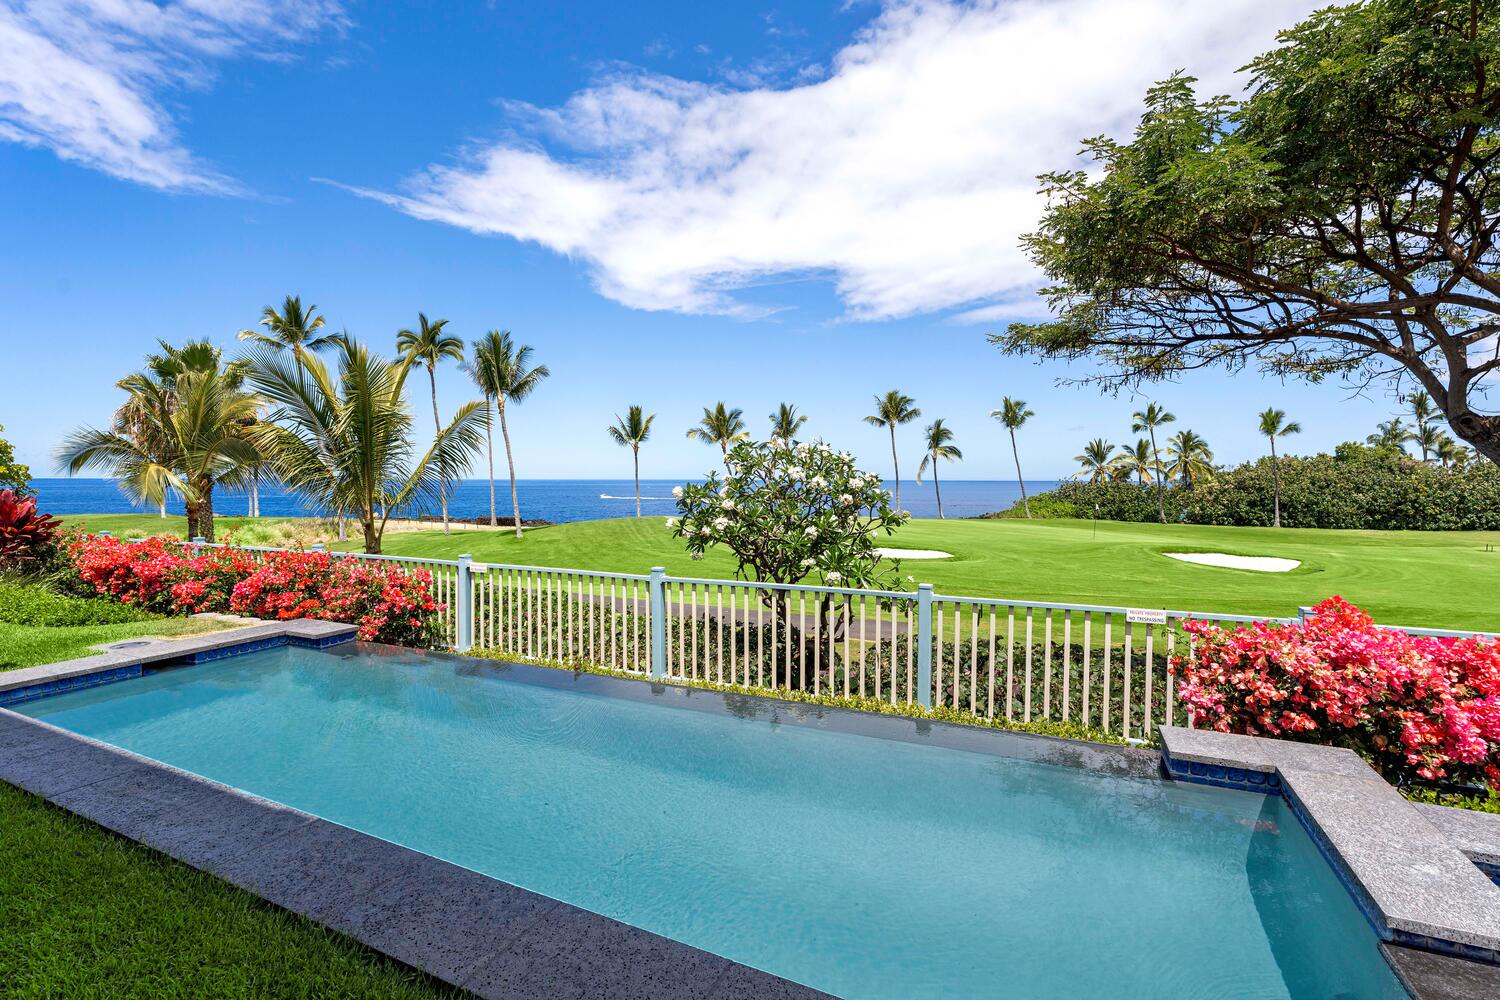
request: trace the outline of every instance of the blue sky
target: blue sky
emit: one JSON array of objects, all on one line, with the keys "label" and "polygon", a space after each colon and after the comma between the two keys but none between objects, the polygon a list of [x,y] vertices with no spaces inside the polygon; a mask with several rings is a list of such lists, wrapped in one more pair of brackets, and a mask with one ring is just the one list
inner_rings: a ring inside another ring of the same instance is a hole
[{"label": "blue sky", "polygon": [[[860,422],[874,393],[899,387],[953,426],[967,457],[952,478],[1012,478],[1008,443],[988,413],[1005,393],[1026,398],[1037,413],[1021,438],[1028,476],[1062,477],[1086,438],[1129,439],[1129,414],[1145,400],[1053,385],[1068,369],[999,356],[983,334],[1037,311],[1034,275],[1015,245],[1037,214],[1034,174],[1069,165],[1082,135],[1129,132],[1145,83],[1183,65],[1219,92],[1237,86],[1231,71],[1312,5],[1294,0],[1197,4],[1172,0],[1020,0],[964,4],[764,3],[346,5],[327,0],[240,0],[217,7],[124,0],[0,1],[0,336],[9,350],[0,371],[0,424],[37,475],[52,474],[51,449],[73,425],[105,422],[118,397],[112,386],[156,340],[207,336],[228,346],[268,303],[297,292],[339,326],[384,350],[421,309],[467,338],[499,326],[534,346],[554,377],[513,419],[520,473],[531,477],[628,476],[628,454],[608,441],[603,427],[630,402],[659,414],[641,466],[645,477],[695,476],[712,463],[708,449],[683,437],[704,406],[721,399],[743,408],[757,431],[780,400],[795,401],[812,419],[808,429],[886,469],[887,439]],[[1306,451],[1362,435],[1395,407],[1389,399],[1350,400],[1342,390],[1207,373],[1151,392],[1230,461],[1260,453],[1253,414],[1275,404],[1302,421]],[[439,375],[440,406],[449,411],[473,393],[452,367]],[[903,466],[915,467],[919,424],[902,430]]]}]

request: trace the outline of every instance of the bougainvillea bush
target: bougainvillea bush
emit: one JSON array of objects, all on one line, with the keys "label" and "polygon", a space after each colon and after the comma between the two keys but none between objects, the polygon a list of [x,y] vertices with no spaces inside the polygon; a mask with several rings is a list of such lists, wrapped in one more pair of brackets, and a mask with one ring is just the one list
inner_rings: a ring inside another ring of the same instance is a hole
[{"label": "bougainvillea bush", "polygon": [[319,552],[270,552],[262,562],[235,548],[200,549],[161,537],[132,542],[106,537],[79,534],[68,542],[68,552],[82,589],[114,598],[125,604],[167,614],[225,612],[275,620],[315,618],[357,625],[359,639],[428,648],[438,643],[438,619],[443,607],[432,598],[432,576],[425,570],[412,571]]},{"label": "bougainvillea bush", "polygon": [[1359,752],[1391,780],[1403,784],[1416,780],[1500,784],[1500,642],[1478,638],[1434,638],[1376,627],[1368,614],[1336,596],[1321,603],[1307,621],[1285,625],[1258,623],[1230,630],[1205,621],[1190,621],[1183,626],[1195,640],[1191,654],[1174,658],[1172,671],[1181,678],[1180,694],[1196,724],[1217,730],[1347,746]]}]

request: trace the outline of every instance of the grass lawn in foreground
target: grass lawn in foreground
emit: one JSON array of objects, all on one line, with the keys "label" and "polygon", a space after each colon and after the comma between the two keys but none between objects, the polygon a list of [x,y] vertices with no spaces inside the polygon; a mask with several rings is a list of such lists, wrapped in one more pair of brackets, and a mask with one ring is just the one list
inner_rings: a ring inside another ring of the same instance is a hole
[{"label": "grass lawn in foreground", "polygon": [[278,910],[252,895],[55,808],[35,797],[0,781],[0,981],[4,997],[140,997],[414,998],[458,995],[435,987],[419,974],[297,916]]},{"label": "grass lawn in foreground", "polygon": [[[905,561],[901,571],[945,594],[1283,616],[1336,593],[1366,608],[1382,623],[1500,631],[1500,550],[1500,532],[1392,532],[1224,527],[1059,520],[922,520],[912,522],[883,544],[895,547],[938,549],[955,554],[951,560]],[[642,573],[659,564],[675,575],[732,578],[735,563],[720,550],[694,562],[658,517],[572,523],[529,530],[521,541],[508,530],[455,532],[445,537],[440,530],[386,535],[386,554],[451,558],[466,551],[479,561]],[[1269,573],[1187,564],[1161,555],[1169,550],[1294,558],[1303,564],[1290,573]],[[67,518],[90,526],[113,521],[116,531],[158,520],[149,514]]]}]

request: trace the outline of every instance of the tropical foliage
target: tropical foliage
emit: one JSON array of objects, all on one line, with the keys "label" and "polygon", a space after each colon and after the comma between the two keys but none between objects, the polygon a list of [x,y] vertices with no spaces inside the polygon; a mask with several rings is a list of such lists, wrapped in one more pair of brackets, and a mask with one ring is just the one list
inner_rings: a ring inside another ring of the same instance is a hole
[{"label": "tropical foliage", "polygon": [[1259,430],[1270,442],[1274,486],[1273,507],[1273,526],[1281,527],[1281,494],[1280,461],[1276,451],[1277,437],[1300,433],[1302,428],[1299,423],[1286,421],[1284,411],[1269,407],[1259,415]]},{"label": "tropical foliage", "polygon": [[[507,419],[508,405],[520,405],[551,375],[547,365],[532,365],[534,350],[530,345],[516,343],[509,331],[492,330],[474,344],[473,361],[465,367],[485,396],[484,411],[487,416],[491,402],[496,407],[509,471],[515,536],[523,537],[523,527],[518,495],[515,465]],[[488,442],[490,481],[491,525],[496,524],[494,494],[493,447],[492,438]]]},{"label": "tropical foliage", "polygon": [[1500,784],[1500,645],[1493,640],[1421,637],[1375,627],[1369,615],[1337,597],[1322,602],[1307,621],[1287,625],[1259,623],[1228,629],[1200,619],[1184,624],[1194,641],[1190,655],[1175,657],[1172,670],[1180,679],[1178,691],[1195,724],[1220,731],[1296,739],[1350,747],[1363,755],[1393,781],[1405,783],[1415,779]]},{"label": "tropical foliage", "polygon": [[[16,462],[12,443],[0,436],[0,489],[8,489],[18,495],[26,495],[30,493],[30,471],[27,465]],[[0,425],[0,433],[5,429]]]},{"label": "tropical foliage", "polygon": [[729,408],[721,400],[712,408],[705,407],[699,424],[687,430],[686,435],[688,439],[701,441],[707,444],[716,444],[720,447],[727,467],[729,450],[732,445],[749,439],[749,434],[743,419],[743,411],[738,408]]},{"label": "tropical foliage", "polygon": [[[435,439],[442,434],[442,424],[438,408],[435,378],[436,367],[443,359],[452,359],[462,363],[464,359],[464,343],[462,339],[446,331],[447,319],[430,321],[425,314],[419,312],[417,329],[403,329],[397,332],[397,351],[404,365],[420,364],[425,367],[429,378]],[[439,501],[444,534],[450,531],[448,508],[448,483],[458,475],[459,469],[441,469],[439,480]]]},{"label": "tropical foliage", "polygon": [[616,422],[608,428],[609,435],[616,444],[631,448],[632,452],[634,472],[635,508],[637,518],[641,517],[641,507],[639,465],[639,447],[648,439],[655,414],[645,414],[642,407],[638,405],[630,405],[624,418],[616,414]]},{"label": "tropical foliage", "polygon": [[780,439],[790,441],[794,441],[801,429],[808,421],[808,416],[798,413],[796,405],[783,402],[778,407],[777,411],[769,415],[771,426],[771,440]]},{"label": "tropical foliage", "polygon": [[1002,407],[991,411],[990,416],[999,421],[1008,430],[1020,490],[1023,509],[1027,518],[1031,517],[1029,502],[1027,496],[1024,477],[1022,473],[1015,433],[1035,413],[1027,407],[1026,401],[1006,396],[1002,398]]},{"label": "tropical foliage", "polygon": [[892,390],[881,396],[875,396],[876,412],[862,418],[868,424],[889,429],[893,467],[894,500],[897,510],[901,509],[899,463],[896,441],[896,428],[920,417],[921,411],[912,398],[896,390]]},{"label": "tropical foliage", "polygon": [[178,349],[161,341],[162,354],[148,355],[145,368],[120,380],[117,385],[127,396],[108,431],[84,427],[67,436],[59,451],[59,462],[71,475],[92,467],[113,477],[132,501],[164,508],[169,490],[184,498],[191,535],[214,539],[214,489],[223,485],[244,485],[249,471],[265,459],[255,443],[260,402],[245,386],[246,369],[239,363],[226,364],[219,349],[206,341],[193,341]]},{"label": "tropical foliage", "polygon": [[939,520],[944,518],[938,469],[939,461],[960,461],[963,457],[962,451],[953,444],[954,434],[945,424],[943,418],[938,418],[924,429],[924,453],[918,468],[917,479],[919,484],[930,468],[933,479]]},{"label": "tropical foliage", "polygon": [[51,515],[37,513],[37,498],[17,494],[8,487],[0,490],[0,570],[22,568],[38,560],[59,529],[61,523]]},{"label": "tropical foliage", "polygon": [[338,368],[336,376],[316,355],[290,355],[261,346],[252,350],[248,381],[272,407],[267,421],[255,428],[255,439],[283,483],[317,509],[353,517],[362,525],[365,552],[377,553],[391,512],[429,503],[440,495],[445,482],[479,453],[487,418],[482,402],[465,403],[438,433],[432,445],[419,454],[412,442],[412,415],[405,396],[406,365],[392,363],[373,354],[350,337],[338,340]]}]

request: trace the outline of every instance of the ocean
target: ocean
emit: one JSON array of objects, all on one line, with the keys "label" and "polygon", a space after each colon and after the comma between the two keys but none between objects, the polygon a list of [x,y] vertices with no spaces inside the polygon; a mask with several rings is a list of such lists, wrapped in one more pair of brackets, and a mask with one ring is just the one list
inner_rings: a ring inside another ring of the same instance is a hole
[{"label": "ocean", "polygon": [[[522,479],[517,484],[523,518],[567,522],[624,517],[634,514],[633,482],[627,479],[559,480]],[[33,479],[42,511],[55,514],[126,513],[143,509],[131,505],[112,479]],[[1007,508],[1021,496],[1016,481],[942,481],[944,512],[947,517],[971,517]],[[450,516],[471,518],[488,515],[488,480],[459,481],[449,499]],[[682,480],[642,480],[642,515],[670,517],[675,511],[670,489]],[[270,484],[261,484],[260,499],[261,516],[299,516],[313,513],[297,498]],[[932,483],[901,482],[902,504],[918,518],[935,517],[938,509]],[[215,491],[215,507],[218,514],[245,514],[247,509],[245,495],[232,491]],[[502,516],[511,512],[508,480],[496,481],[497,510]],[[1026,483],[1031,494],[1057,486],[1057,481],[1043,480]],[[183,513],[180,500],[168,504],[170,513]]]}]

